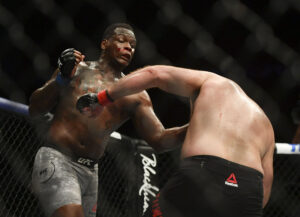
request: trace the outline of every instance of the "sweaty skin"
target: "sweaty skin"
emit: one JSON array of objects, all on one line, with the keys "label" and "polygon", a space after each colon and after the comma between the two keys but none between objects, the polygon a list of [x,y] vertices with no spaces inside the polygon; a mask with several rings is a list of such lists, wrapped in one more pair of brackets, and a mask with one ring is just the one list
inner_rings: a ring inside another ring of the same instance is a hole
[{"label": "sweaty skin", "polygon": [[259,106],[245,94],[243,90],[234,82],[226,78],[210,72],[187,69],[169,66],[149,66],[136,71],[123,78],[117,83],[107,89],[110,96],[117,102],[119,98],[135,93],[147,88],[157,87],[167,92],[190,98],[192,103],[192,112],[188,129],[181,153],[182,158],[198,155],[211,155],[220,157],[233,162],[253,168],[261,172],[264,176],[263,182],[264,186],[264,197],[263,206],[265,206],[268,200],[270,195],[273,177],[273,156],[275,144],[273,128],[268,118]]},{"label": "sweaty skin", "polygon": [[[111,133],[120,127],[126,120],[131,119],[135,127],[141,138],[145,140],[150,144],[158,151],[164,151],[181,145],[186,132],[187,126],[177,127],[166,129],[164,127],[153,111],[152,103],[146,91],[141,92],[124,98],[113,104],[104,108],[98,107],[93,108],[93,113],[90,115],[81,114],[76,108],[76,102],[79,97],[86,93],[96,93],[101,90],[108,88],[123,76],[122,71],[127,67],[131,60],[135,51],[136,41],[134,33],[128,29],[119,27],[114,30],[114,34],[107,39],[102,40],[101,45],[101,55],[98,61],[84,62],[84,55],[75,49],[76,64],[71,73],[71,82],[67,85],[61,85],[56,80],[58,70],[53,74],[51,79],[42,86],[32,93],[30,100],[29,110],[31,117],[37,117],[42,116],[50,112],[54,114],[54,118],[50,123],[50,128],[44,137],[48,143],[52,143],[59,147],[59,150],[63,150],[73,155],[92,159],[97,161],[103,154]],[[82,204],[66,204],[55,210],[51,217],[84,217]]]},{"label": "sweaty skin", "polygon": [[[103,111],[99,106],[99,113],[95,107],[93,116],[82,115],[76,108],[75,104],[79,96],[89,92],[97,92],[101,90],[106,89],[122,77],[122,71],[130,62],[134,53],[135,49],[136,40],[133,32],[123,28],[116,28],[116,33],[111,39],[102,41],[101,46],[103,53],[99,61],[91,62],[82,62],[84,57],[80,52],[76,51],[77,63],[72,80],[68,86],[62,87],[55,81],[56,73],[45,85],[34,92],[31,97],[30,104],[30,112],[32,116],[47,112],[55,106],[54,118],[51,124],[49,132],[47,136],[48,141],[55,143],[77,155],[94,159],[99,159],[102,155],[107,144],[107,141],[111,133],[117,129],[126,121],[131,118],[137,130],[146,141],[159,149],[163,148],[163,143],[167,141],[169,137],[178,136],[179,139],[176,145],[180,144],[180,140],[183,141],[186,127],[177,127],[169,129],[165,129],[154,113],[151,101],[148,95],[145,91],[126,97],[111,105],[104,108]],[[170,145],[168,141],[166,148]]]}]

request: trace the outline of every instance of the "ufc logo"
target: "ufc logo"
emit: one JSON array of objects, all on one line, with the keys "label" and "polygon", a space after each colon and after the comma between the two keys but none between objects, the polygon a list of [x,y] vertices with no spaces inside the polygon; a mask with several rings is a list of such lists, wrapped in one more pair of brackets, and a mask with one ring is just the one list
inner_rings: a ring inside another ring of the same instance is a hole
[{"label": "ufc logo", "polygon": [[77,162],[82,164],[85,165],[91,166],[91,164],[92,160],[83,158],[79,158],[77,161]]},{"label": "ufc logo", "polygon": [[47,174],[47,169],[48,168],[44,169],[42,171],[41,170],[39,174],[40,176],[46,174]]}]

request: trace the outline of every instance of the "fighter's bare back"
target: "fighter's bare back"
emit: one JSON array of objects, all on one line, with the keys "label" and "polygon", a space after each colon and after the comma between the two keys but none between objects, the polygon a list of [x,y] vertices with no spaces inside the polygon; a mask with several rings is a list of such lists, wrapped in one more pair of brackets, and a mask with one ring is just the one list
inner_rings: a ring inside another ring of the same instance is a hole
[{"label": "fighter's bare back", "polygon": [[157,87],[167,92],[182,96],[190,97],[192,102],[190,124],[182,148],[182,158],[198,155],[210,155],[217,156],[236,163],[253,168],[266,175],[266,171],[271,171],[272,156],[274,149],[274,134],[272,126],[269,120],[263,111],[253,100],[249,98],[239,86],[231,80],[210,72],[170,66],[157,65],[143,68],[131,73],[116,84],[107,89],[112,99],[116,99],[150,88]]},{"label": "fighter's bare back", "polygon": [[188,132],[182,150],[182,156],[183,158],[195,155],[215,155],[246,166],[254,168],[263,173],[261,161],[268,149],[274,142],[274,138],[272,126],[262,109],[251,99],[243,91],[237,84],[230,80],[220,76],[211,74],[207,80],[205,80],[201,86],[201,90],[193,102],[193,111]]}]

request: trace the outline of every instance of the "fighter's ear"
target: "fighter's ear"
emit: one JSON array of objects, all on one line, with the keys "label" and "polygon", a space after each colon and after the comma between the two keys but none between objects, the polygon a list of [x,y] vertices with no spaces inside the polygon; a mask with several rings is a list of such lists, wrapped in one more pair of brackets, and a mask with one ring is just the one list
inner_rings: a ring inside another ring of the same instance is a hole
[{"label": "fighter's ear", "polygon": [[109,43],[107,39],[103,39],[101,42],[101,49],[104,50],[107,48],[108,44]]}]

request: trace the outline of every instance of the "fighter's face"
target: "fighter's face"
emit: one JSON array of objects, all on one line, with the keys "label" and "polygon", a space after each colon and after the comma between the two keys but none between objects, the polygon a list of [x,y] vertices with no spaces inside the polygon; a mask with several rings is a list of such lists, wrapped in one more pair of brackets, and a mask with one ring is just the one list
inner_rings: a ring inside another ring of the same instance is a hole
[{"label": "fighter's face", "polygon": [[134,33],[130,30],[123,28],[117,28],[115,29],[115,33],[108,41],[108,46],[107,48],[108,54],[120,64],[124,66],[128,66],[131,61],[135,51],[136,43],[136,39]]}]

